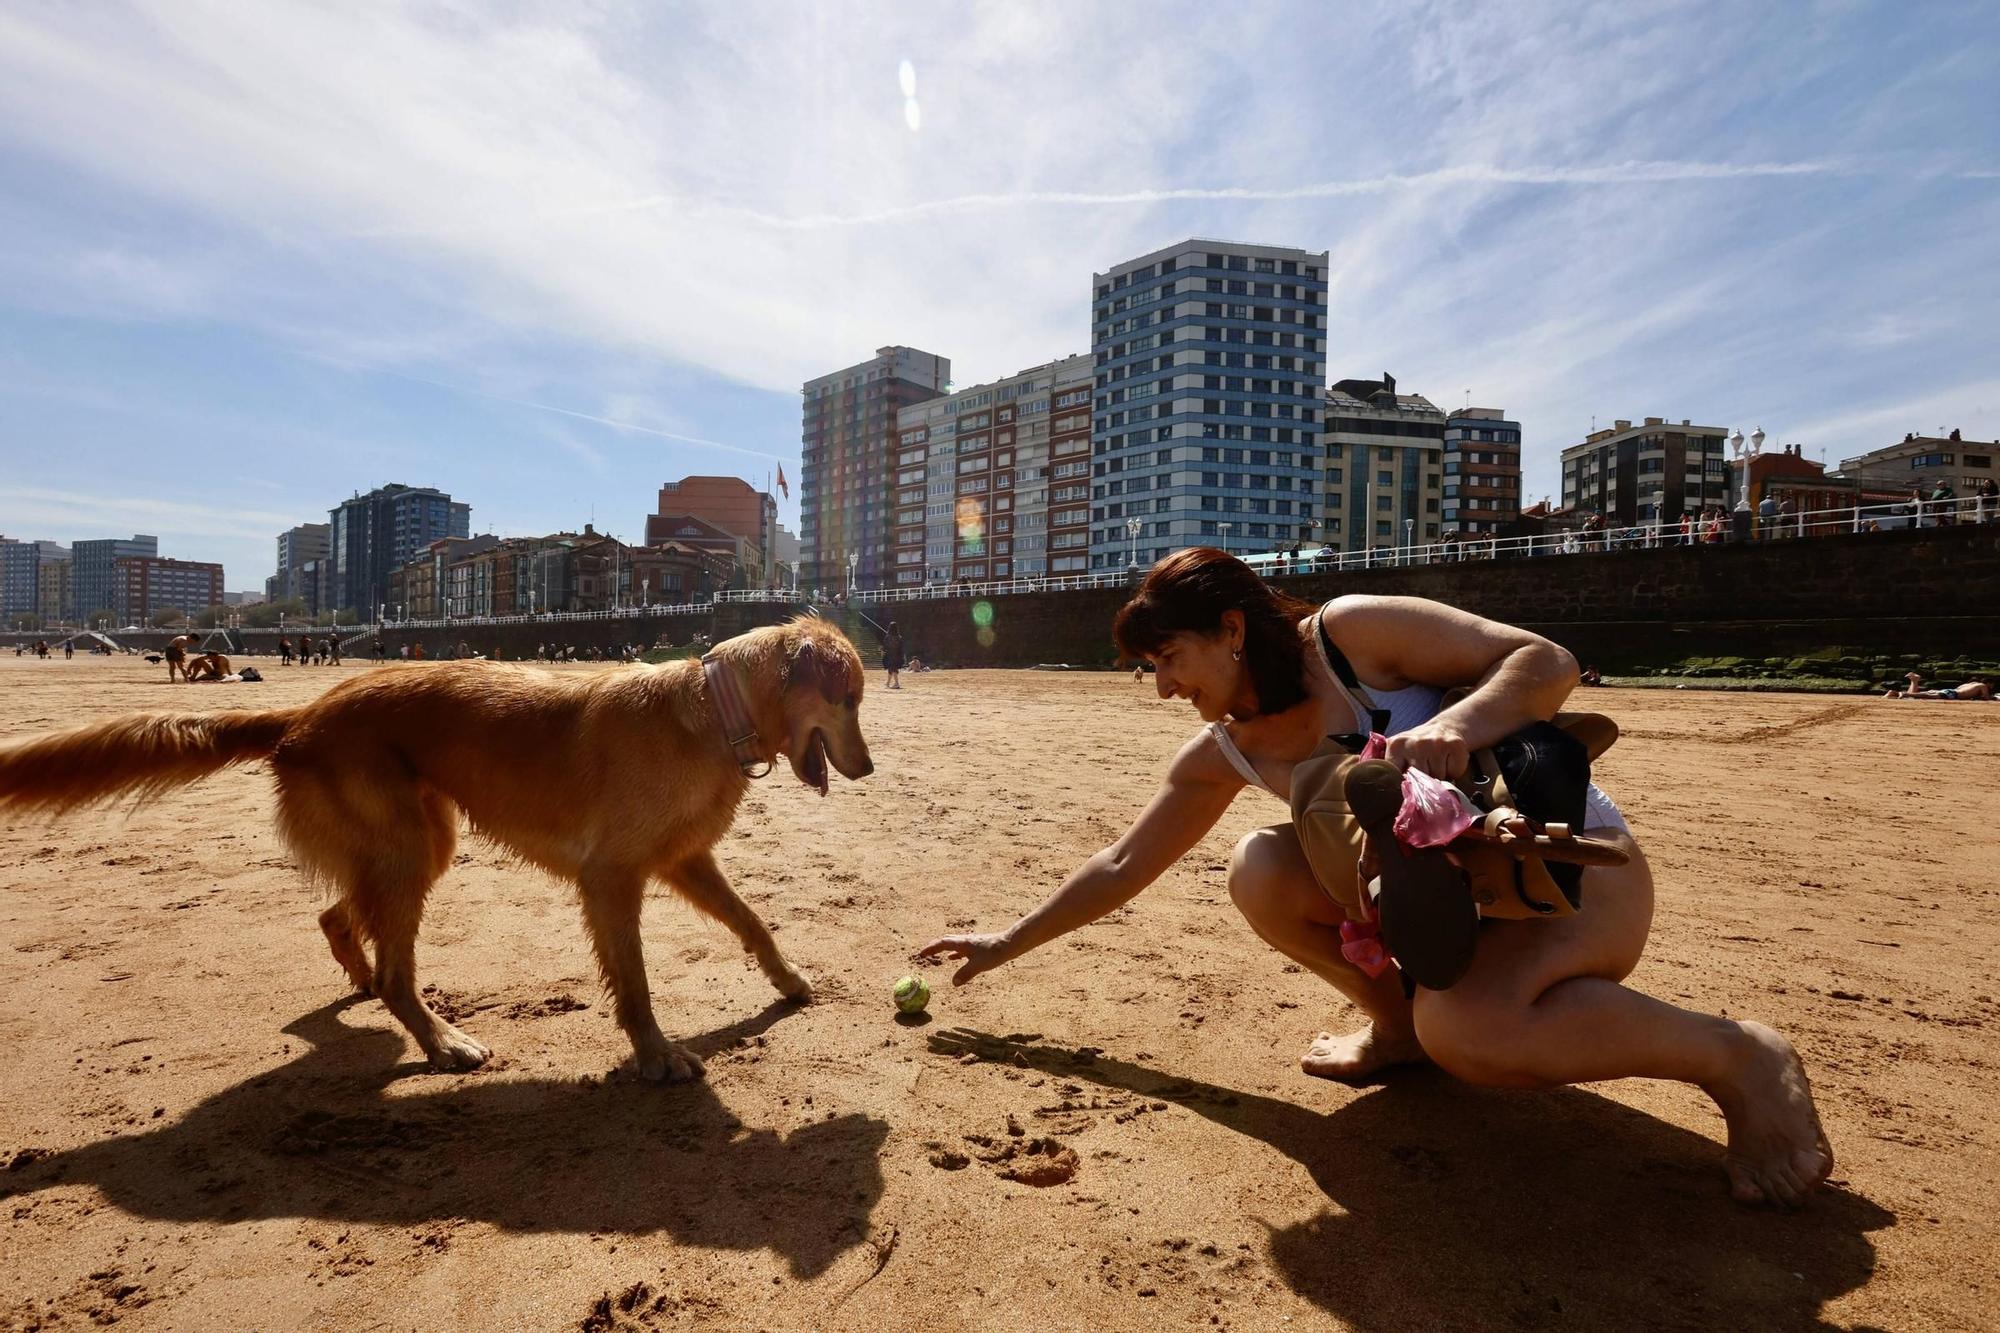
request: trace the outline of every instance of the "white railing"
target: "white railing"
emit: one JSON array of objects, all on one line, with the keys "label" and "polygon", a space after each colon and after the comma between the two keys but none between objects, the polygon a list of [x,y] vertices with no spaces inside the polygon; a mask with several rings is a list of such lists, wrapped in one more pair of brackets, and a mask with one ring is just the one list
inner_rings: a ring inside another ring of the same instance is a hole
[{"label": "white railing", "polygon": [[[1569,555],[1736,543],[1737,514],[1725,511],[1718,531],[1699,521],[1685,537],[1676,521],[1513,538],[1485,538],[1348,551],[1325,548],[1292,558],[1260,553],[1245,559],[1265,576],[1311,575],[1369,569],[1509,559],[1551,558]],[[720,591],[704,602],[585,611],[384,621],[379,628],[405,630],[643,620],[710,612],[719,603],[775,603],[802,607],[876,604],[956,598],[983,598],[1045,592],[1132,586],[1144,573],[1143,567],[1129,566],[1095,572],[851,591],[742,589]],[[1749,540],[1759,542],[1894,529],[2000,521],[2000,502],[1961,497],[1952,500],[1841,507],[1771,519],[1749,514]]]}]

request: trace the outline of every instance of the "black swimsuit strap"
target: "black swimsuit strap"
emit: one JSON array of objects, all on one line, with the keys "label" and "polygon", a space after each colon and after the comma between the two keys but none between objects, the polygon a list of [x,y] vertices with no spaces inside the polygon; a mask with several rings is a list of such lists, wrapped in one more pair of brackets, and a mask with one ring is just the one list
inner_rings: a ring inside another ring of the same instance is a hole
[{"label": "black swimsuit strap", "polygon": [[1388,710],[1376,707],[1361,685],[1348,659],[1334,642],[1324,623],[1324,607],[1315,612],[1314,620],[1321,645],[1338,680],[1367,710],[1373,732],[1386,735],[1390,716]]}]

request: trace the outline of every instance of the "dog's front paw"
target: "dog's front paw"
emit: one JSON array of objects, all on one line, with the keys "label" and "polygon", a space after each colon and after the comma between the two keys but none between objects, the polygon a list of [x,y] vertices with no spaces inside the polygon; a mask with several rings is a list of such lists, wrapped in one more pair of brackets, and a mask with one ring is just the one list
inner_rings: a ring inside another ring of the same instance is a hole
[{"label": "dog's front paw", "polygon": [[813,985],[806,976],[794,969],[789,969],[771,979],[783,998],[798,1004],[806,1004],[812,1001],[814,993]]},{"label": "dog's front paw", "polygon": [[652,1082],[686,1082],[703,1077],[706,1067],[697,1055],[676,1043],[663,1042],[658,1048],[636,1052],[637,1068],[642,1078]]},{"label": "dog's front paw", "polygon": [[446,1026],[440,1034],[435,1048],[429,1052],[430,1063],[435,1069],[443,1072],[468,1070],[478,1068],[491,1058],[492,1052],[488,1047],[456,1029]]}]

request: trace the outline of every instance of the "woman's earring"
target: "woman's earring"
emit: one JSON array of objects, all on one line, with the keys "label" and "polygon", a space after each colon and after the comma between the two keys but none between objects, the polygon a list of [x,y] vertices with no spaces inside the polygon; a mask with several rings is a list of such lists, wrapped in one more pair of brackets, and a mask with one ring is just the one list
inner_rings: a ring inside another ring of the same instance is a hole
[{"label": "woman's earring", "polygon": [[1236,650],[1232,650],[1232,659],[1235,660],[1240,661],[1242,657],[1242,653],[1240,649]]}]

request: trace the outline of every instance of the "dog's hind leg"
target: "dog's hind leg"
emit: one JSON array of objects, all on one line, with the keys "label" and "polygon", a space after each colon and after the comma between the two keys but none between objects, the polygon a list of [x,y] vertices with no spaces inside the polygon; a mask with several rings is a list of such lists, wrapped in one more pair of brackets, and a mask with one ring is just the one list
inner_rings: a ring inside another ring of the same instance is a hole
[{"label": "dog's hind leg", "polygon": [[358,991],[364,994],[373,994],[373,972],[356,932],[354,919],[347,900],[344,895],[319,915],[319,924],[328,941],[332,953]]},{"label": "dog's hind leg", "polygon": [[784,959],[765,924],[734,890],[710,852],[705,850],[685,859],[668,869],[663,876],[694,906],[728,926],[779,992],[787,998],[802,1003],[811,1000],[811,982]]},{"label": "dog's hind leg", "polygon": [[417,1042],[434,1068],[444,1071],[476,1068],[490,1058],[490,1049],[444,1020],[425,1004],[416,986],[414,948],[425,886],[411,885],[407,892],[396,891],[393,902],[375,917],[376,959],[374,991]]},{"label": "dog's hind leg", "polygon": [[584,913],[603,983],[613,999],[616,1021],[632,1042],[639,1074],[648,1080],[678,1082],[700,1077],[705,1070],[698,1056],[664,1037],[653,1012],[639,929],[645,876],[633,870],[586,867],[578,879]]},{"label": "dog's hind leg", "polygon": [[[333,782],[307,768],[279,767],[280,827],[311,873],[334,881],[342,895],[334,911],[344,907],[348,941],[364,935],[376,944],[372,990],[414,1039],[435,1069],[473,1069],[490,1058],[490,1050],[437,1015],[419,996],[415,974],[415,942],[429,889],[449,866],[457,835],[457,809],[440,796],[394,778],[386,765],[363,765],[368,778]],[[338,958],[342,943],[329,928],[328,936]]]}]

